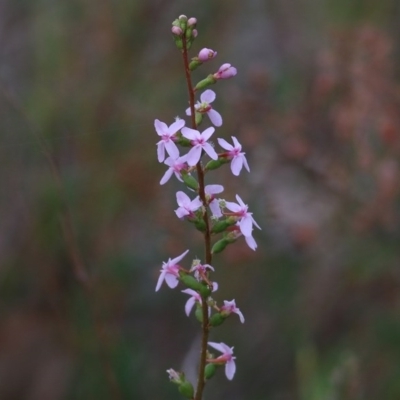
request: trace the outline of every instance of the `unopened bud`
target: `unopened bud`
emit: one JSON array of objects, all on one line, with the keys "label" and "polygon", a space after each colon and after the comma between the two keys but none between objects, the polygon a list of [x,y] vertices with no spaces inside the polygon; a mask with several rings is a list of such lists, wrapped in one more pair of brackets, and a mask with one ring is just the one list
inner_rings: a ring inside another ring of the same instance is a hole
[{"label": "unopened bud", "polygon": [[187,187],[196,191],[198,190],[199,185],[196,179],[190,174],[189,174],[185,171],[181,171],[181,176],[183,180],[183,181]]},{"label": "unopened bud", "polygon": [[187,22],[189,27],[196,26],[197,23],[197,19],[193,17],[189,18]]},{"label": "unopened bud", "polygon": [[217,82],[217,80],[214,76],[214,75],[211,74],[204,79],[197,83],[195,87],[195,90],[198,90],[203,89]]},{"label": "unopened bud", "polygon": [[203,287],[203,285],[192,276],[187,274],[182,274],[181,276],[180,274],[180,279],[185,286],[196,291],[200,291]]},{"label": "unopened bud", "polygon": [[225,63],[219,68],[218,72],[213,75],[216,80],[223,79],[228,79],[236,75],[237,73],[237,69],[229,64],[230,63]]},{"label": "unopened bud", "polygon": [[184,396],[190,399],[192,399],[194,395],[194,391],[193,386],[189,381],[186,380],[180,384],[178,388],[179,392]]},{"label": "unopened bud", "polygon": [[192,37],[195,38],[198,36],[198,31],[195,29],[193,29],[192,33]]},{"label": "unopened bud", "polygon": [[213,314],[209,321],[210,326],[211,326],[215,327],[220,325],[225,321],[226,317],[219,313]]},{"label": "unopened bud", "polygon": [[209,380],[210,379],[213,377],[216,371],[217,367],[217,365],[213,363],[211,363],[206,365],[204,373],[205,379]]},{"label": "unopened bud", "polygon": [[221,221],[216,222],[212,228],[211,232],[214,233],[219,233],[224,232],[227,228],[235,223],[237,223],[236,222],[235,218],[230,217],[226,219]]},{"label": "unopened bud", "polygon": [[229,162],[231,160],[229,160],[224,157],[220,157],[216,160],[211,160],[206,164],[205,169],[208,170],[213,170],[217,169],[223,165]]},{"label": "unopened bud", "polygon": [[210,60],[214,58],[217,54],[218,53],[208,48],[204,48],[199,52],[198,57],[198,58],[201,62],[205,62]]},{"label": "unopened bud", "polygon": [[177,36],[181,36],[183,32],[181,28],[178,26],[172,26],[171,30],[173,34]]}]

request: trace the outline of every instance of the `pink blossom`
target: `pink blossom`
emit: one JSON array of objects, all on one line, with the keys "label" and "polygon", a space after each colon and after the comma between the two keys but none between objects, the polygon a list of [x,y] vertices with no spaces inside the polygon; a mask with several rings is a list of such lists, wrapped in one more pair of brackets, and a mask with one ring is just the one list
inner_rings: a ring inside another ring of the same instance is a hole
[{"label": "pink blossom", "polygon": [[207,48],[203,48],[199,53],[198,56],[198,58],[201,62],[205,62],[210,60],[216,57],[217,53],[216,51]]},{"label": "pink blossom", "polygon": [[[215,110],[214,110],[210,104],[215,100],[216,96],[215,92],[209,89],[201,93],[200,100],[202,100],[195,105],[195,110],[200,113],[206,113],[210,119],[213,124],[218,127],[222,125],[222,118],[220,114]],[[191,109],[187,107],[186,111],[186,115],[191,116]]]},{"label": "pink blossom", "polygon": [[181,36],[183,32],[181,28],[177,26],[173,26],[171,29],[172,33],[177,36]]},{"label": "pink blossom", "polygon": [[201,265],[200,260],[195,260],[192,267],[191,266],[190,272],[194,272],[194,274],[195,278],[199,281],[202,280],[202,274],[203,276],[206,275],[211,269],[211,271],[215,271],[215,270],[211,265],[207,264],[202,264]]},{"label": "pink blossom", "polygon": [[192,309],[196,302],[197,302],[200,304],[202,304],[202,299],[199,293],[191,289],[184,289],[186,290],[182,290],[182,292],[191,296],[187,301],[185,305],[185,312],[188,317]]},{"label": "pink blossom", "polygon": [[216,80],[223,79],[228,79],[236,75],[237,73],[237,69],[230,64],[228,63],[224,63],[219,69],[217,73],[213,74],[213,76]]},{"label": "pink blossom", "polygon": [[211,362],[218,364],[220,363],[225,364],[225,371],[226,377],[230,380],[232,380],[236,370],[236,365],[234,360],[237,358],[233,356],[233,346],[231,348],[224,343],[208,342],[208,345],[219,351],[223,354],[215,359],[206,361]]},{"label": "pink blossom", "polygon": [[242,234],[246,237],[251,237],[253,225],[260,229],[261,229],[252,216],[252,213],[248,212],[248,207],[242,200],[239,195],[236,195],[236,198],[239,204],[232,202],[226,202],[226,208],[233,212],[229,214],[240,218],[238,224],[240,230]]},{"label": "pink blossom", "polygon": [[193,166],[197,164],[201,157],[201,153],[203,149],[213,160],[218,159],[218,156],[214,149],[207,141],[211,137],[215,130],[215,128],[211,127],[208,128],[201,133],[197,130],[186,127],[182,129],[182,135],[191,141],[192,147],[187,155],[187,162],[189,166]]},{"label": "pink blossom", "polygon": [[233,301],[224,301],[224,305],[222,306],[220,310],[221,310],[222,314],[229,315],[232,313],[236,313],[238,315],[241,322],[242,323],[244,323],[244,317],[242,313],[239,308],[236,307],[235,300],[231,300]]},{"label": "pink blossom", "polygon": [[170,288],[174,288],[178,285],[179,281],[179,273],[180,267],[177,263],[182,260],[185,255],[190,251],[187,250],[179,256],[173,259],[169,258],[167,262],[163,262],[160,276],[159,276],[155,291],[157,292],[160,288],[164,280]]},{"label": "pink blossom", "polygon": [[174,158],[179,158],[179,151],[174,141],[174,137],[177,132],[185,125],[185,120],[179,119],[173,123],[168,127],[165,123],[156,119],[154,123],[155,128],[157,133],[162,139],[157,143],[157,147],[158,161],[163,162],[165,158],[165,149],[170,156]]},{"label": "pink blossom", "polygon": [[225,140],[221,138],[218,138],[218,142],[221,147],[227,150],[226,155],[231,160],[231,170],[234,175],[237,176],[239,175],[243,166],[243,164],[249,173],[250,171],[244,152],[241,152],[242,148],[241,144],[239,142],[236,138],[232,136],[232,141],[233,139],[234,147]]},{"label": "pink blossom", "polygon": [[194,200],[190,200],[189,196],[184,193],[185,192],[179,191],[176,193],[176,197],[179,208],[175,210],[176,215],[180,218],[182,218],[186,216],[194,217],[194,212],[198,210],[203,205],[198,195]]},{"label": "pink blossom", "polygon": [[171,177],[173,173],[174,173],[177,179],[181,182],[183,182],[180,171],[186,168],[186,155],[177,158],[169,157],[163,162],[169,167],[165,173],[160,181],[160,185],[162,185],[166,183]]},{"label": "pink blossom", "polygon": [[217,219],[222,217],[223,216],[219,202],[219,200],[215,198],[214,194],[216,194],[221,193],[224,189],[225,188],[221,185],[206,185],[205,188],[205,193],[207,197],[208,201],[208,204],[213,215],[213,217],[217,218]]}]

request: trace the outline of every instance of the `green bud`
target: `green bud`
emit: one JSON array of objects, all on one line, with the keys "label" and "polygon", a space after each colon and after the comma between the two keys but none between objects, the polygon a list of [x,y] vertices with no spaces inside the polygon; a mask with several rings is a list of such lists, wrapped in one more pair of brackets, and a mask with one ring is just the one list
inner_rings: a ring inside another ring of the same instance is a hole
[{"label": "green bud", "polygon": [[229,162],[230,160],[225,157],[220,157],[216,160],[211,160],[206,164],[205,169],[208,170],[213,170],[217,169],[223,165]]},{"label": "green bud", "polygon": [[201,290],[200,288],[200,293],[202,297],[203,298],[205,299],[211,295],[212,291],[212,289],[205,283],[203,283],[202,286]]},{"label": "green bud", "polygon": [[182,50],[183,48],[183,42],[181,38],[176,36],[174,36],[175,45],[176,45],[178,49]]},{"label": "green bud", "polygon": [[227,318],[225,317],[221,314],[219,313],[217,313],[213,315],[212,316],[210,319],[209,324],[214,327],[221,325],[225,320]]},{"label": "green bud", "polygon": [[183,284],[189,288],[199,292],[202,290],[203,285],[192,276],[187,274],[182,274],[181,276],[180,274],[180,279]]},{"label": "green bud", "polygon": [[217,81],[211,73],[208,77],[202,80],[196,84],[195,89],[196,90],[204,89],[205,88],[211,85],[216,83]]},{"label": "green bud", "polygon": [[206,224],[202,217],[195,220],[194,219],[194,224],[197,230],[199,230],[201,232],[205,232],[206,230]]},{"label": "green bud", "polygon": [[187,27],[186,31],[185,35],[186,33],[186,38],[188,42],[191,41],[192,37],[192,34],[194,27]]},{"label": "green bud", "polygon": [[195,112],[195,117],[196,125],[200,125],[202,121],[203,117],[203,114],[198,112]]},{"label": "green bud", "polygon": [[225,238],[223,238],[215,243],[212,248],[212,253],[215,254],[222,252],[230,242]]},{"label": "green bud", "polygon": [[176,136],[176,143],[184,147],[191,147],[191,140],[187,139],[188,138],[183,137],[181,133],[178,133]]},{"label": "green bud", "polygon": [[212,233],[219,233],[223,232],[230,226],[236,223],[236,222],[235,218],[229,217],[230,218],[216,222],[213,226],[211,230]]},{"label": "green bud", "polygon": [[203,64],[202,63],[202,62],[198,60],[197,56],[196,58],[192,59],[192,60],[189,65],[189,69],[192,71],[193,71],[198,67]]},{"label": "green bud", "polygon": [[185,32],[187,28],[187,20],[188,20],[186,16],[185,15],[181,15],[180,17],[179,15],[179,25],[183,32]]},{"label": "green bud", "polygon": [[195,312],[195,316],[197,320],[201,323],[203,322],[203,316],[202,307],[198,302],[197,305]]},{"label": "green bud", "polygon": [[204,375],[206,380],[207,380],[211,379],[214,375],[216,371],[217,367],[217,365],[212,363],[205,365],[205,373]]},{"label": "green bud", "polygon": [[199,185],[197,181],[193,176],[189,174],[185,171],[182,171],[181,174],[183,181],[187,187],[196,191],[198,190]]},{"label": "green bud", "polygon": [[193,387],[191,383],[185,380],[185,381],[180,384],[178,390],[179,388],[179,392],[184,396],[190,399],[192,399],[194,395],[194,391]]}]

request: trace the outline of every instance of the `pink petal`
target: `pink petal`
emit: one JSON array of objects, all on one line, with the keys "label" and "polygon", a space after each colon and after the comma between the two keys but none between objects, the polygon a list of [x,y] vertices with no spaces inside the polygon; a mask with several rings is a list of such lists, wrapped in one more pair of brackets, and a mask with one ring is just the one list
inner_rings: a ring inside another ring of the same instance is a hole
[{"label": "pink petal", "polygon": [[241,211],[242,208],[237,204],[233,202],[226,202],[226,208],[231,211],[233,212],[237,212]]},{"label": "pink petal", "polygon": [[208,342],[208,345],[219,351],[223,353],[225,353],[225,349],[226,350],[223,346],[222,347],[223,343],[210,342]]},{"label": "pink petal", "polygon": [[210,109],[207,113],[211,121],[216,127],[220,127],[222,125],[223,119],[222,121],[222,116],[215,110],[214,109]]},{"label": "pink petal", "polygon": [[243,159],[241,156],[237,156],[232,159],[231,166],[231,170],[234,175],[237,176],[239,175],[241,170],[243,166]]},{"label": "pink petal", "polygon": [[217,139],[220,146],[226,150],[233,150],[234,148],[233,146],[229,144],[226,140],[222,138],[219,138]]},{"label": "pink petal", "polygon": [[222,213],[219,204],[218,200],[214,199],[213,201],[209,203],[209,206],[212,213],[214,217],[219,218],[221,218],[223,214]]},{"label": "pink petal", "polygon": [[175,265],[183,259],[189,251],[189,249],[187,250],[180,255],[173,259],[169,262],[169,265]]},{"label": "pink petal", "polygon": [[165,281],[168,286],[173,289],[174,288],[178,285],[179,282],[176,276],[168,273],[165,276]]},{"label": "pink petal", "polygon": [[208,140],[213,134],[215,130],[215,128],[214,127],[210,127],[206,129],[205,129],[201,135],[204,140]]},{"label": "pink petal", "polygon": [[258,229],[263,230],[261,228],[254,219],[255,218],[251,217],[252,221],[252,222]]},{"label": "pink petal", "polygon": [[158,279],[155,291],[157,292],[160,288],[165,278],[165,276],[167,272],[166,270],[162,270]]},{"label": "pink petal", "polygon": [[200,97],[201,102],[211,103],[215,100],[216,96],[215,92],[213,90],[209,89],[203,92]]},{"label": "pink petal", "polygon": [[168,130],[171,135],[174,134],[182,128],[185,124],[185,120],[181,119],[180,119],[171,124],[171,125]]},{"label": "pink petal", "polygon": [[189,215],[189,213],[185,208],[181,207],[179,207],[179,208],[175,210],[175,212],[178,218],[182,219],[183,218],[188,215]]},{"label": "pink petal", "polygon": [[245,236],[245,240],[247,244],[249,247],[250,248],[255,251],[257,247],[257,244],[254,238],[252,237],[254,236]]},{"label": "pink petal", "polygon": [[198,195],[191,203],[190,206],[190,210],[194,212],[195,211],[199,209],[203,204]]},{"label": "pink petal", "polygon": [[232,380],[236,371],[236,365],[234,360],[233,359],[229,361],[225,364],[225,371],[226,377],[230,380]]},{"label": "pink petal", "polygon": [[250,169],[246,158],[243,154],[243,159],[244,165],[247,171],[250,172]]},{"label": "pink petal", "polygon": [[205,190],[206,194],[217,194],[223,192],[224,188],[222,185],[215,184],[213,185],[206,185]]},{"label": "pink petal", "polygon": [[179,157],[179,150],[176,145],[172,140],[167,141],[169,142],[165,142],[165,148],[170,156],[175,159]]},{"label": "pink petal", "polygon": [[181,132],[183,136],[190,140],[194,140],[198,138],[200,135],[199,131],[187,127],[183,127]]},{"label": "pink petal", "polygon": [[155,129],[158,135],[161,136],[165,133],[169,132],[168,131],[168,126],[163,122],[157,119],[156,119],[154,123]]},{"label": "pink petal", "polygon": [[234,142],[234,147],[240,150],[241,150],[242,146],[241,145],[237,139],[237,138],[232,136],[233,144]]},{"label": "pink petal", "polygon": [[187,301],[185,305],[185,312],[187,316],[189,316],[192,309],[196,301],[194,297],[190,297]]},{"label": "pink petal", "polygon": [[160,181],[160,185],[164,185],[171,177],[173,173],[173,169],[171,168],[169,168],[165,173]]},{"label": "pink petal", "polygon": [[187,206],[189,205],[191,201],[188,195],[185,193],[181,191],[178,191],[176,194],[177,204],[182,207]]},{"label": "pink petal", "polygon": [[247,208],[246,204],[244,203],[239,195],[236,195],[236,198],[239,204],[242,208]]},{"label": "pink petal", "polygon": [[187,111],[185,111],[187,116],[191,116],[191,108],[190,107],[185,110]]},{"label": "pink petal", "polygon": [[213,147],[208,143],[205,143],[203,146],[204,151],[208,154],[210,158],[216,160],[218,159],[218,155],[215,151]]},{"label": "pink petal", "polygon": [[165,150],[164,143],[165,142],[161,141],[157,143],[157,150],[158,160],[160,163],[164,161],[165,157]]},{"label": "pink petal", "polygon": [[241,231],[244,236],[251,236],[252,230],[252,220],[251,216],[247,216],[249,217],[245,217],[240,220],[239,225]]},{"label": "pink petal", "polygon": [[187,162],[189,166],[195,166],[198,162],[200,160],[202,148],[200,146],[196,146],[192,148],[191,149],[187,155]]}]

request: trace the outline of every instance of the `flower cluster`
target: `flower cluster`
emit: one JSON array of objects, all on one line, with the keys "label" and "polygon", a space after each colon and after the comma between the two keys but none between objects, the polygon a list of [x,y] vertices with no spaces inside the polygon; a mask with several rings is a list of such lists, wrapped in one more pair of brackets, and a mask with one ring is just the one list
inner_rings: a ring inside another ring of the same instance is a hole
[{"label": "flower cluster", "polygon": [[[217,52],[205,47],[192,59],[188,60],[188,52],[197,34],[197,19],[181,16],[172,23],[172,33],[176,46],[181,50],[187,73],[186,77],[189,90],[189,107],[184,111],[190,119],[190,128],[184,119],[177,118],[170,125],[157,119],[154,123],[155,130],[159,138],[157,145],[158,162],[165,164],[167,168],[160,181],[161,186],[165,184],[174,176],[187,187],[187,193],[181,190],[176,193],[177,206],[175,213],[177,217],[190,223],[204,235],[206,253],[204,262],[195,258],[188,269],[179,264],[190,250],[185,251],[180,255],[163,263],[156,286],[157,292],[164,282],[173,289],[180,283],[187,288],[181,291],[189,297],[184,308],[186,315],[190,316],[193,309],[196,317],[202,325],[202,330],[210,347],[222,353],[216,357],[204,347],[201,352],[199,378],[196,392],[184,375],[171,369],[167,370],[171,380],[178,385],[181,393],[187,397],[200,400],[205,382],[213,376],[217,367],[224,364],[226,377],[232,380],[236,370],[233,348],[224,343],[208,342],[208,329],[221,325],[232,313],[238,315],[240,322],[244,323],[244,317],[234,300],[224,302],[219,306],[212,296],[218,289],[218,284],[210,279],[214,268],[211,264],[212,257],[243,236],[247,245],[254,251],[257,247],[253,234],[254,227],[261,229],[241,197],[236,195],[236,203],[220,197],[225,188],[219,184],[205,184],[205,174],[228,164],[233,175],[238,176],[244,167],[250,173],[250,168],[240,142],[235,136],[231,136],[232,144],[222,138],[216,138],[220,150],[211,141],[216,129],[223,125],[223,117],[212,105],[216,99],[216,93],[207,87],[221,80],[234,77],[238,72],[231,64],[225,63],[214,73],[209,74],[206,78],[193,85],[191,79],[191,73],[203,64],[217,57]],[[202,130],[198,129],[206,113],[211,125]],[[194,98],[199,93],[200,100],[195,103]],[[216,236],[220,236],[212,245],[211,241]]]}]

